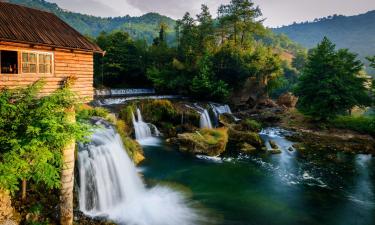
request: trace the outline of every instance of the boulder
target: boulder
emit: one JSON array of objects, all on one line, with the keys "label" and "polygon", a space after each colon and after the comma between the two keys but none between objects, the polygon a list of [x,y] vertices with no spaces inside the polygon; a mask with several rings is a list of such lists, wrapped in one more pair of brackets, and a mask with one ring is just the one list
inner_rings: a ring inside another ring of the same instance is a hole
[{"label": "boulder", "polygon": [[18,224],[19,216],[15,211],[13,208],[11,204],[11,198],[9,192],[2,189],[0,189],[0,224],[10,224],[8,225]]},{"label": "boulder", "polygon": [[255,147],[247,143],[243,143],[240,150],[243,152],[248,154],[255,153],[257,150]]},{"label": "boulder", "polygon": [[269,140],[269,143],[272,149],[279,149],[279,148],[275,141],[271,140]]},{"label": "boulder", "polygon": [[298,97],[294,96],[292,93],[288,92],[284,93],[285,94],[280,95],[277,101],[277,103],[279,106],[283,106],[287,108],[295,108],[296,105],[298,101]]},{"label": "boulder", "polygon": [[189,133],[179,134],[178,137],[179,149],[183,152],[188,152],[194,154],[201,154],[211,156],[218,156],[222,154],[226,150],[226,146],[228,142],[228,130],[225,128],[220,128],[216,129],[204,129],[197,131],[194,133]]},{"label": "boulder", "polygon": [[283,152],[279,149],[273,149],[268,151],[272,154],[280,154]]},{"label": "boulder", "polygon": [[263,143],[258,133],[249,131],[243,131],[234,129],[236,128],[230,127],[228,130],[229,141],[230,143],[239,146],[237,145],[242,145],[243,143],[247,143],[259,149],[262,147]]}]

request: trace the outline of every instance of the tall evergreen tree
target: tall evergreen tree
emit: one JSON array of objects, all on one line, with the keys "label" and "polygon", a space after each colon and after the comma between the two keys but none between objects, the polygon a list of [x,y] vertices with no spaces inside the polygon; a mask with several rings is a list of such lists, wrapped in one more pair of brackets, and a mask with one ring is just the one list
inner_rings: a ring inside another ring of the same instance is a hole
[{"label": "tall evergreen tree", "polygon": [[346,49],[335,50],[335,46],[328,38],[324,38],[320,44],[309,52],[308,60],[304,70],[300,77],[294,93],[300,98],[298,107],[304,114],[312,116],[315,120],[327,120],[335,117],[336,115],[345,113],[350,110],[355,106],[365,106],[370,104],[370,101],[367,88],[365,86],[366,78],[359,76],[363,68],[363,64],[357,59],[357,55],[350,52]]}]

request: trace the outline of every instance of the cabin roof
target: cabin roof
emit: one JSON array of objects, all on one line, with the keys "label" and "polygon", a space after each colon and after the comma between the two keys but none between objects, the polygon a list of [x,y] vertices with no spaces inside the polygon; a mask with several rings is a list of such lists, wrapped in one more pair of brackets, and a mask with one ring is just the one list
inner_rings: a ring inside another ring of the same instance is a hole
[{"label": "cabin roof", "polygon": [[52,13],[26,7],[14,4],[6,3],[0,1],[0,41],[23,43],[34,45],[38,45],[75,50],[80,50],[92,52],[103,53],[100,47],[90,41],[76,30]]}]

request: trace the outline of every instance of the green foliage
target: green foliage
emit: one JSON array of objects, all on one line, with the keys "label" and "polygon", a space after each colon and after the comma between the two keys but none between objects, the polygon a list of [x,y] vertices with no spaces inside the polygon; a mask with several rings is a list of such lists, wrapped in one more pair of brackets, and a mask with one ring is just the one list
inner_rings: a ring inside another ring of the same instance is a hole
[{"label": "green foliage", "polygon": [[43,82],[37,82],[25,88],[9,90],[5,89],[0,92],[0,166],[0,187],[9,190],[14,193],[18,188],[19,181],[22,179],[31,180],[37,183],[42,183],[49,188],[60,188],[61,150],[72,139],[83,140],[89,133],[90,126],[80,123],[70,123],[67,118],[69,114],[65,111],[74,106],[76,99],[72,92],[66,88],[59,90],[48,96],[38,98],[39,92],[43,86]]},{"label": "green foliage", "polygon": [[211,59],[207,53],[199,60],[198,65],[199,69],[198,74],[193,78],[191,86],[191,90],[194,95],[199,98],[217,100],[225,100],[229,95],[229,88],[227,84],[222,80],[218,80],[215,76],[213,69],[213,64]]},{"label": "green foliage", "polygon": [[367,57],[366,59],[370,62],[370,66],[374,68],[375,70],[375,56],[371,56],[373,57]]},{"label": "green foliage", "polygon": [[298,107],[304,114],[309,115],[318,120],[325,120],[334,118],[337,114],[342,114],[356,106],[366,106],[370,104],[370,100],[368,91],[365,86],[366,79],[360,75],[363,65],[360,61],[356,59],[357,55],[350,52],[346,49],[335,50],[335,45],[326,38],[315,48],[311,50],[308,57],[308,61],[295,90],[295,94],[300,97]]},{"label": "green foliage", "polygon": [[103,32],[97,37],[96,42],[100,47],[106,51],[105,57],[103,56],[98,64],[103,64],[102,68],[95,67],[95,84],[98,85],[116,86],[137,85],[135,86],[147,85],[148,81],[145,75],[146,68],[145,65],[145,54],[147,45],[140,42],[134,42],[127,33],[120,31],[115,31],[108,34]]},{"label": "green foliage", "polygon": [[375,116],[360,116],[356,117],[352,116],[339,116],[329,123],[333,126],[339,128],[348,129],[357,131],[361,133],[368,134],[375,136]]},{"label": "green foliage", "polygon": [[143,102],[141,106],[143,115],[147,120],[152,122],[169,121],[174,118],[177,114],[176,110],[172,104],[169,100],[155,100],[151,101]]},{"label": "green foliage", "polygon": [[125,106],[122,110],[121,110],[119,114],[119,118],[125,122],[125,124],[132,124],[133,114],[134,113],[136,112],[136,106],[133,104]]},{"label": "green foliage", "polygon": [[107,119],[108,119],[109,115],[109,111],[107,109],[99,107],[96,107],[94,108],[87,105],[80,105],[76,107],[76,114],[77,120],[83,121],[88,120],[93,117],[101,117]]}]

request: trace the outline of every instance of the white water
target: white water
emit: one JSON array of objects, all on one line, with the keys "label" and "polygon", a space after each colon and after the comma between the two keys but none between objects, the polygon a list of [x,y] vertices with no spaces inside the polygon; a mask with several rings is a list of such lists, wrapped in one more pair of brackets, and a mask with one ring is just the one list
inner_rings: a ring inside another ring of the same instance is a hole
[{"label": "white water", "polygon": [[146,100],[151,99],[149,100],[160,99],[177,99],[182,98],[181,96],[173,95],[161,95],[159,96],[140,96],[126,97],[112,98],[108,98],[100,100],[96,100],[95,103],[100,106],[115,105],[120,105],[130,101],[139,100]]},{"label": "white water", "polygon": [[200,128],[213,128],[213,127],[210,116],[209,115],[208,111],[204,108],[200,106],[196,103],[195,102],[194,106],[186,105],[185,106],[194,110],[198,113],[200,114]]},{"label": "white water", "polygon": [[201,112],[200,113],[200,128],[211,128],[213,127],[211,121],[208,111],[205,109]]},{"label": "white water", "polygon": [[107,125],[106,129],[98,129],[92,137],[92,141],[88,144],[81,144],[78,156],[79,180],[79,209],[86,215],[93,217],[105,217],[117,223],[131,225],[195,225],[198,218],[196,213],[189,207],[183,195],[168,188],[159,186],[147,189],[144,185],[137,172],[136,168],[126,153],[120,137],[112,127]]},{"label": "white water", "polygon": [[138,142],[144,145],[151,145],[156,143],[158,141],[153,137],[158,136],[160,136],[160,133],[156,126],[152,124],[146,123],[143,120],[143,118],[140,110],[137,107],[137,119],[134,114],[133,112],[132,116],[132,120],[135,132],[135,135]]},{"label": "white water", "polygon": [[237,121],[241,120],[239,119],[233,115],[232,114],[232,112],[229,106],[230,105],[222,105],[214,103],[211,103],[210,105],[212,109],[212,110],[214,113],[217,121],[219,120],[219,116],[223,114],[229,114],[232,115],[233,119],[236,121]]}]

